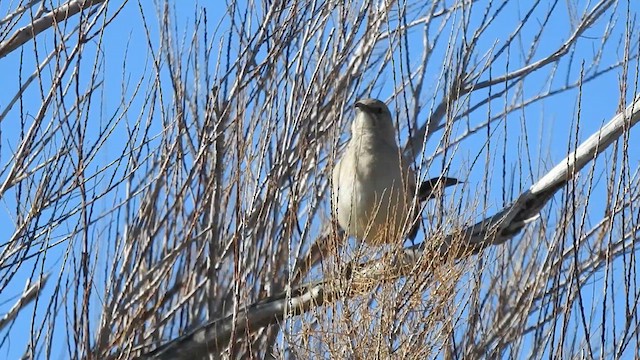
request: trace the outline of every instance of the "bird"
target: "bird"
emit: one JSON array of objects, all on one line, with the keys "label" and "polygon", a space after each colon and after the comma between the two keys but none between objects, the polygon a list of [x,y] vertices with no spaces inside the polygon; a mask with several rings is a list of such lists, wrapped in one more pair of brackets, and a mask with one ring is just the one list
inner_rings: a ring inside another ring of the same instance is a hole
[{"label": "bird", "polygon": [[382,100],[369,98],[360,100],[355,103],[355,117],[351,124],[351,136],[342,156],[335,164],[332,176],[332,209],[334,218],[345,233],[369,244],[376,245],[404,240],[403,232],[409,228],[406,238],[414,240],[419,226],[418,216],[421,202],[433,198],[439,188],[454,185],[460,183],[456,178],[441,177],[433,178],[421,183],[416,192],[416,177],[400,150],[396,141],[396,131],[389,108]]}]

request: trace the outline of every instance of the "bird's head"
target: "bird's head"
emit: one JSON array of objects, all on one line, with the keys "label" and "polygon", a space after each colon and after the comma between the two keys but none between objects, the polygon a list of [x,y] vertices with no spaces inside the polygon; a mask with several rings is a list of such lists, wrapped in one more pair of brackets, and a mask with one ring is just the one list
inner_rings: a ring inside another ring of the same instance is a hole
[{"label": "bird's head", "polygon": [[352,132],[355,134],[362,134],[360,135],[371,134],[383,137],[395,144],[395,129],[391,115],[389,110],[385,103],[377,99],[365,99],[355,102],[356,116],[352,124]]}]

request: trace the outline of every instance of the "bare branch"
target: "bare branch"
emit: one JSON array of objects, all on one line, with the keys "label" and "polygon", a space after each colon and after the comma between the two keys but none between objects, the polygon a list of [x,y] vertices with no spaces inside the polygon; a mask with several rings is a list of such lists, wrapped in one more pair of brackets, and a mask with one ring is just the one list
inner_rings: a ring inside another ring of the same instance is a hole
[{"label": "bare branch", "polygon": [[13,51],[19,48],[42,32],[50,28],[56,24],[62,22],[79,13],[94,6],[105,2],[105,0],[70,0],[70,1],[52,10],[48,13],[36,19],[28,25],[23,27],[18,30],[8,39],[0,43],[0,59],[4,57]]},{"label": "bare branch", "polygon": [[47,274],[39,279],[35,283],[31,284],[28,283],[26,288],[23,293],[13,306],[5,315],[0,318],[0,330],[6,326],[12,321],[16,318],[20,311],[23,309],[38,297],[42,288],[46,285],[49,275]]}]

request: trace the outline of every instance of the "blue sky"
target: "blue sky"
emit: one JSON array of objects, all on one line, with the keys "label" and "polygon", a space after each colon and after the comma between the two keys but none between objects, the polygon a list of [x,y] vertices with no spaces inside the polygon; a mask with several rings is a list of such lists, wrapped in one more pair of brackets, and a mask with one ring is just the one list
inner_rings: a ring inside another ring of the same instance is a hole
[{"label": "blue sky", "polygon": [[[487,171],[483,157],[491,158],[493,175],[484,206],[491,215],[566,156],[570,142],[574,142],[578,105],[581,113],[578,141],[585,139],[616,113],[619,100],[619,78],[622,71],[618,69],[605,74],[595,81],[584,85],[579,103],[577,88],[541,101],[523,110],[509,114],[505,121],[496,123],[488,149],[486,131],[480,131],[463,142],[452,157],[451,175],[464,178],[469,184],[465,196],[467,201],[476,196],[473,190],[479,188]],[[128,3],[109,27],[103,38],[104,56],[99,56],[99,66],[104,69],[104,86],[101,90],[100,105],[93,108],[107,117],[117,112],[122,97],[129,98],[139,77],[153,77],[153,67],[140,9],[136,3]],[[20,121],[29,122],[37,110],[41,96],[38,86],[32,86],[22,99],[26,116],[21,120],[18,105],[0,125],[0,162],[3,167],[11,163],[11,157],[19,143]],[[178,41],[189,41],[197,8],[206,8],[212,38],[222,37],[229,22],[222,18],[222,6],[207,1],[196,5],[190,2],[175,2],[175,17]],[[32,72],[35,62],[32,55],[33,45],[30,44],[2,59],[3,73],[0,78],[0,112],[14,94],[18,83]],[[574,53],[571,67],[561,62],[552,85],[559,86],[568,76],[573,82],[579,72],[580,59],[590,60],[607,23],[602,19],[582,35],[584,40]],[[24,310],[12,328],[10,338],[0,349],[0,357],[16,358],[22,355],[30,335],[32,304]],[[551,31],[560,34],[557,38],[547,36],[539,46],[538,54],[547,54],[555,50],[566,38],[572,23],[565,8],[561,8],[547,25]],[[479,45],[481,54],[503,41],[507,29],[515,29],[523,11],[519,2],[511,2],[504,11],[511,13],[512,23],[504,22],[494,23],[495,40],[487,36]],[[3,197],[0,212],[0,243],[4,243],[15,230],[16,198],[14,189]],[[0,315],[7,311],[21,292],[27,279],[33,276],[32,268],[25,266],[16,274],[0,296]],[[105,164],[120,156],[127,133],[120,125],[99,157]],[[42,271],[52,273],[51,285],[57,280],[58,269],[68,248],[63,242],[48,252]],[[142,5],[154,52],[158,50],[158,22],[156,12],[150,2]],[[523,98],[528,98],[546,87],[547,70],[530,76],[523,90]],[[66,354],[63,328],[55,332],[52,355],[64,359]],[[620,43],[611,43],[603,55],[602,64],[609,64],[621,58]],[[514,50],[509,64],[498,62],[493,75],[518,67],[518,52],[527,52],[527,48]],[[390,67],[386,84],[379,87],[373,95],[385,98],[391,95],[392,73],[400,69]],[[107,209],[121,194],[115,192],[96,204],[95,211],[99,213]],[[42,49],[51,49],[52,30],[38,36]],[[597,220],[604,210],[604,203],[592,198],[590,206]],[[502,112],[502,106],[496,106],[471,115],[487,117]],[[526,153],[531,155],[532,176],[527,166],[521,168],[516,166]],[[432,79],[437,80],[442,64],[435,63],[430,72]],[[84,55],[86,67],[93,66],[94,49]],[[630,163],[636,167],[640,158],[640,152],[632,149]],[[612,32],[619,37],[624,30],[623,16]],[[53,239],[62,238],[72,226],[61,227],[58,234],[52,234]],[[134,115],[143,110],[139,97],[132,104]],[[595,164],[597,172],[608,167],[607,161],[600,159]],[[471,95],[471,102],[486,96],[486,90]],[[409,36],[411,42],[421,42],[421,34],[417,32]],[[522,143],[523,128],[530,140],[526,149]],[[427,146],[427,155],[437,147],[433,139]],[[97,131],[107,124],[91,124],[90,130]],[[9,3],[0,3],[0,14],[4,14]],[[539,19],[530,24],[532,31],[544,19]],[[422,176],[433,176],[439,171],[431,169]],[[465,121],[460,121],[456,129],[463,132]],[[105,281],[103,274],[98,270],[99,285]],[[637,138],[640,132],[634,128],[630,137]],[[92,311],[99,313],[98,298]],[[445,49],[435,49],[436,59]],[[401,142],[407,139],[407,133],[400,134]],[[424,116],[430,107],[426,98]],[[36,313],[47,310],[40,304]],[[532,40],[522,38],[522,44],[528,44]],[[501,164],[503,157],[508,165],[503,169]],[[515,184],[511,184],[510,174],[514,174]],[[53,291],[49,285],[43,296]],[[631,76],[637,76],[635,69],[630,69]],[[476,215],[480,219],[484,214],[480,210]],[[623,3],[617,14],[624,13]],[[157,131],[161,132],[161,124],[157,124]],[[89,48],[95,49],[95,44],[88,44]],[[632,10],[637,14],[638,4]],[[123,94],[123,82],[127,83]],[[220,28],[214,32],[220,21]]]}]

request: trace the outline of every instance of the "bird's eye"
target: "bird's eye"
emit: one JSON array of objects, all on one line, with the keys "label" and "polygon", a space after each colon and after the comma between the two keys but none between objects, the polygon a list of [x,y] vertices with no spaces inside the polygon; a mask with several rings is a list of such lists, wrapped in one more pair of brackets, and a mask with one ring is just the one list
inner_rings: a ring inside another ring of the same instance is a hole
[{"label": "bird's eye", "polygon": [[375,108],[377,109],[375,110],[377,114],[382,114],[383,111],[382,108],[378,107],[379,108]]}]

